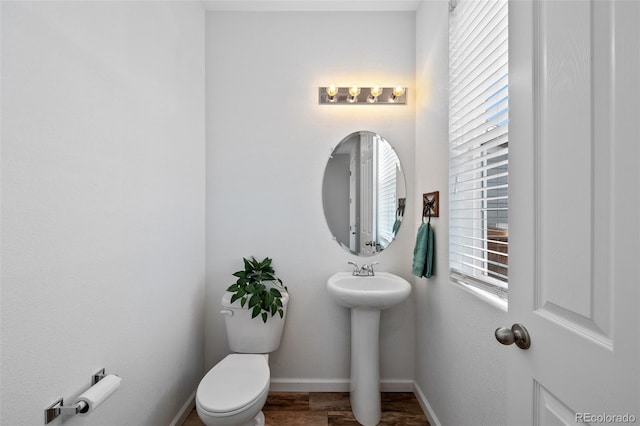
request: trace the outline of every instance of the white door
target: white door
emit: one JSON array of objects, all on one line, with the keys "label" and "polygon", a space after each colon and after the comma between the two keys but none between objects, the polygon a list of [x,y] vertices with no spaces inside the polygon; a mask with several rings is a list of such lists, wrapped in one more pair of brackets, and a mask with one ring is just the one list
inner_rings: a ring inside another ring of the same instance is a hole
[{"label": "white door", "polygon": [[358,210],[357,206],[358,204],[357,200],[358,194],[358,168],[356,151],[354,147],[350,153],[349,176],[349,247],[351,251],[358,252],[358,238],[359,234],[358,229]]},{"label": "white door", "polygon": [[510,183],[509,324],[520,323],[527,328],[531,337],[531,348],[504,347],[510,354],[507,368],[509,425],[621,424],[634,420],[640,424],[640,172],[640,2],[634,0],[554,1],[510,1]]},{"label": "white door", "polygon": [[359,253],[366,256],[376,253],[377,232],[376,228],[377,222],[375,214],[376,210],[377,180],[377,163],[376,146],[374,142],[373,135],[369,133],[361,134],[360,145],[360,249]]}]

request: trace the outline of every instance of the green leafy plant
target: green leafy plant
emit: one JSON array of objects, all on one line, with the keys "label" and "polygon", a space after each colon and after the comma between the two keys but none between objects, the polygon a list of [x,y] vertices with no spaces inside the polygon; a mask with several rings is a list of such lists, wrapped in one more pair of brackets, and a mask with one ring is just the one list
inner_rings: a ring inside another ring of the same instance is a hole
[{"label": "green leafy plant", "polygon": [[[266,324],[269,314],[273,317],[277,312],[282,319],[284,312],[282,301],[282,291],[288,291],[286,286],[284,286],[282,280],[276,276],[272,265],[272,260],[268,257],[261,261],[257,261],[253,256],[250,260],[243,257],[244,265],[244,270],[237,271],[232,275],[238,278],[236,282],[227,288],[227,291],[232,292],[231,303],[240,300],[241,306],[252,310],[252,319],[260,315],[262,319]],[[271,282],[271,287],[264,284]]]}]

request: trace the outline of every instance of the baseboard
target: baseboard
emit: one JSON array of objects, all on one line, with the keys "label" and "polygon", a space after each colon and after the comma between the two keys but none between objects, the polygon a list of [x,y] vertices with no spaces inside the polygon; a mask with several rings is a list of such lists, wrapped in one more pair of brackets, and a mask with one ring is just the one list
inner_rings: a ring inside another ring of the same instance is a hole
[{"label": "baseboard", "polygon": [[170,424],[170,426],[181,426],[195,407],[195,401],[196,391],[194,390],[187,400],[183,405],[179,411]]},{"label": "baseboard", "polygon": [[413,391],[423,411],[427,417],[429,421],[432,426],[441,426],[441,424],[435,413],[418,384],[414,382],[414,387]]},{"label": "baseboard", "polygon": [[381,392],[414,392],[414,380],[380,380]]},{"label": "baseboard", "polygon": [[[270,390],[278,392],[349,392],[350,388],[350,381],[346,379],[271,379]],[[380,380],[381,392],[414,392],[414,380]]]},{"label": "baseboard", "polygon": [[270,391],[283,392],[349,392],[349,380],[337,379],[288,379],[284,378],[282,379],[271,379],[270,386]]}]

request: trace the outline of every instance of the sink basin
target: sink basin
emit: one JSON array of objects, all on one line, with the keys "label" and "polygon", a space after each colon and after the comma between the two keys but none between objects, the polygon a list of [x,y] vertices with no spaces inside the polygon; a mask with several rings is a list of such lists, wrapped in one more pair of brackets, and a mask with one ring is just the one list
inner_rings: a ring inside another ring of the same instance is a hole
[{"label": "sink basin", "polygon": [[376,276],[354,276],[348,272],[338,272],[330,277],[327,282],[327,290],[337,303],[348,308],[373,309],[381,310],[390,308],[404,301],[409,295],[411,291],[411,286],[406,280],[400,277],[389,273],[381,272],[376,272]]}]

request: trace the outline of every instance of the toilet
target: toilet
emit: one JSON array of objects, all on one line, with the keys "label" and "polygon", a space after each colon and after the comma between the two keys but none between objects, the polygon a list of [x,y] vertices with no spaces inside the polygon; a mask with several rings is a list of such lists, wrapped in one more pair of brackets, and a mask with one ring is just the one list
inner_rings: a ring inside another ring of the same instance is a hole
[{"label": "toilet", "polygon": [[222,303],[228,342],[232,353],[228,355],[211,369],[200,382],[196,394],[196,408],[201,421],[208,426],[262,426],[266,423],[262,410],[268,395],[270,383],[270,372],[268,362],[268,354],[279,347],[286,315],[289,295],[283,291],[282,299],[284,314],[282,319],[278,314],[269,317],[265,324],[260,316],[251,319],[251,310],[241,307],[239,301],[231,302],[232,293],[226,292],[222,299]]}]

